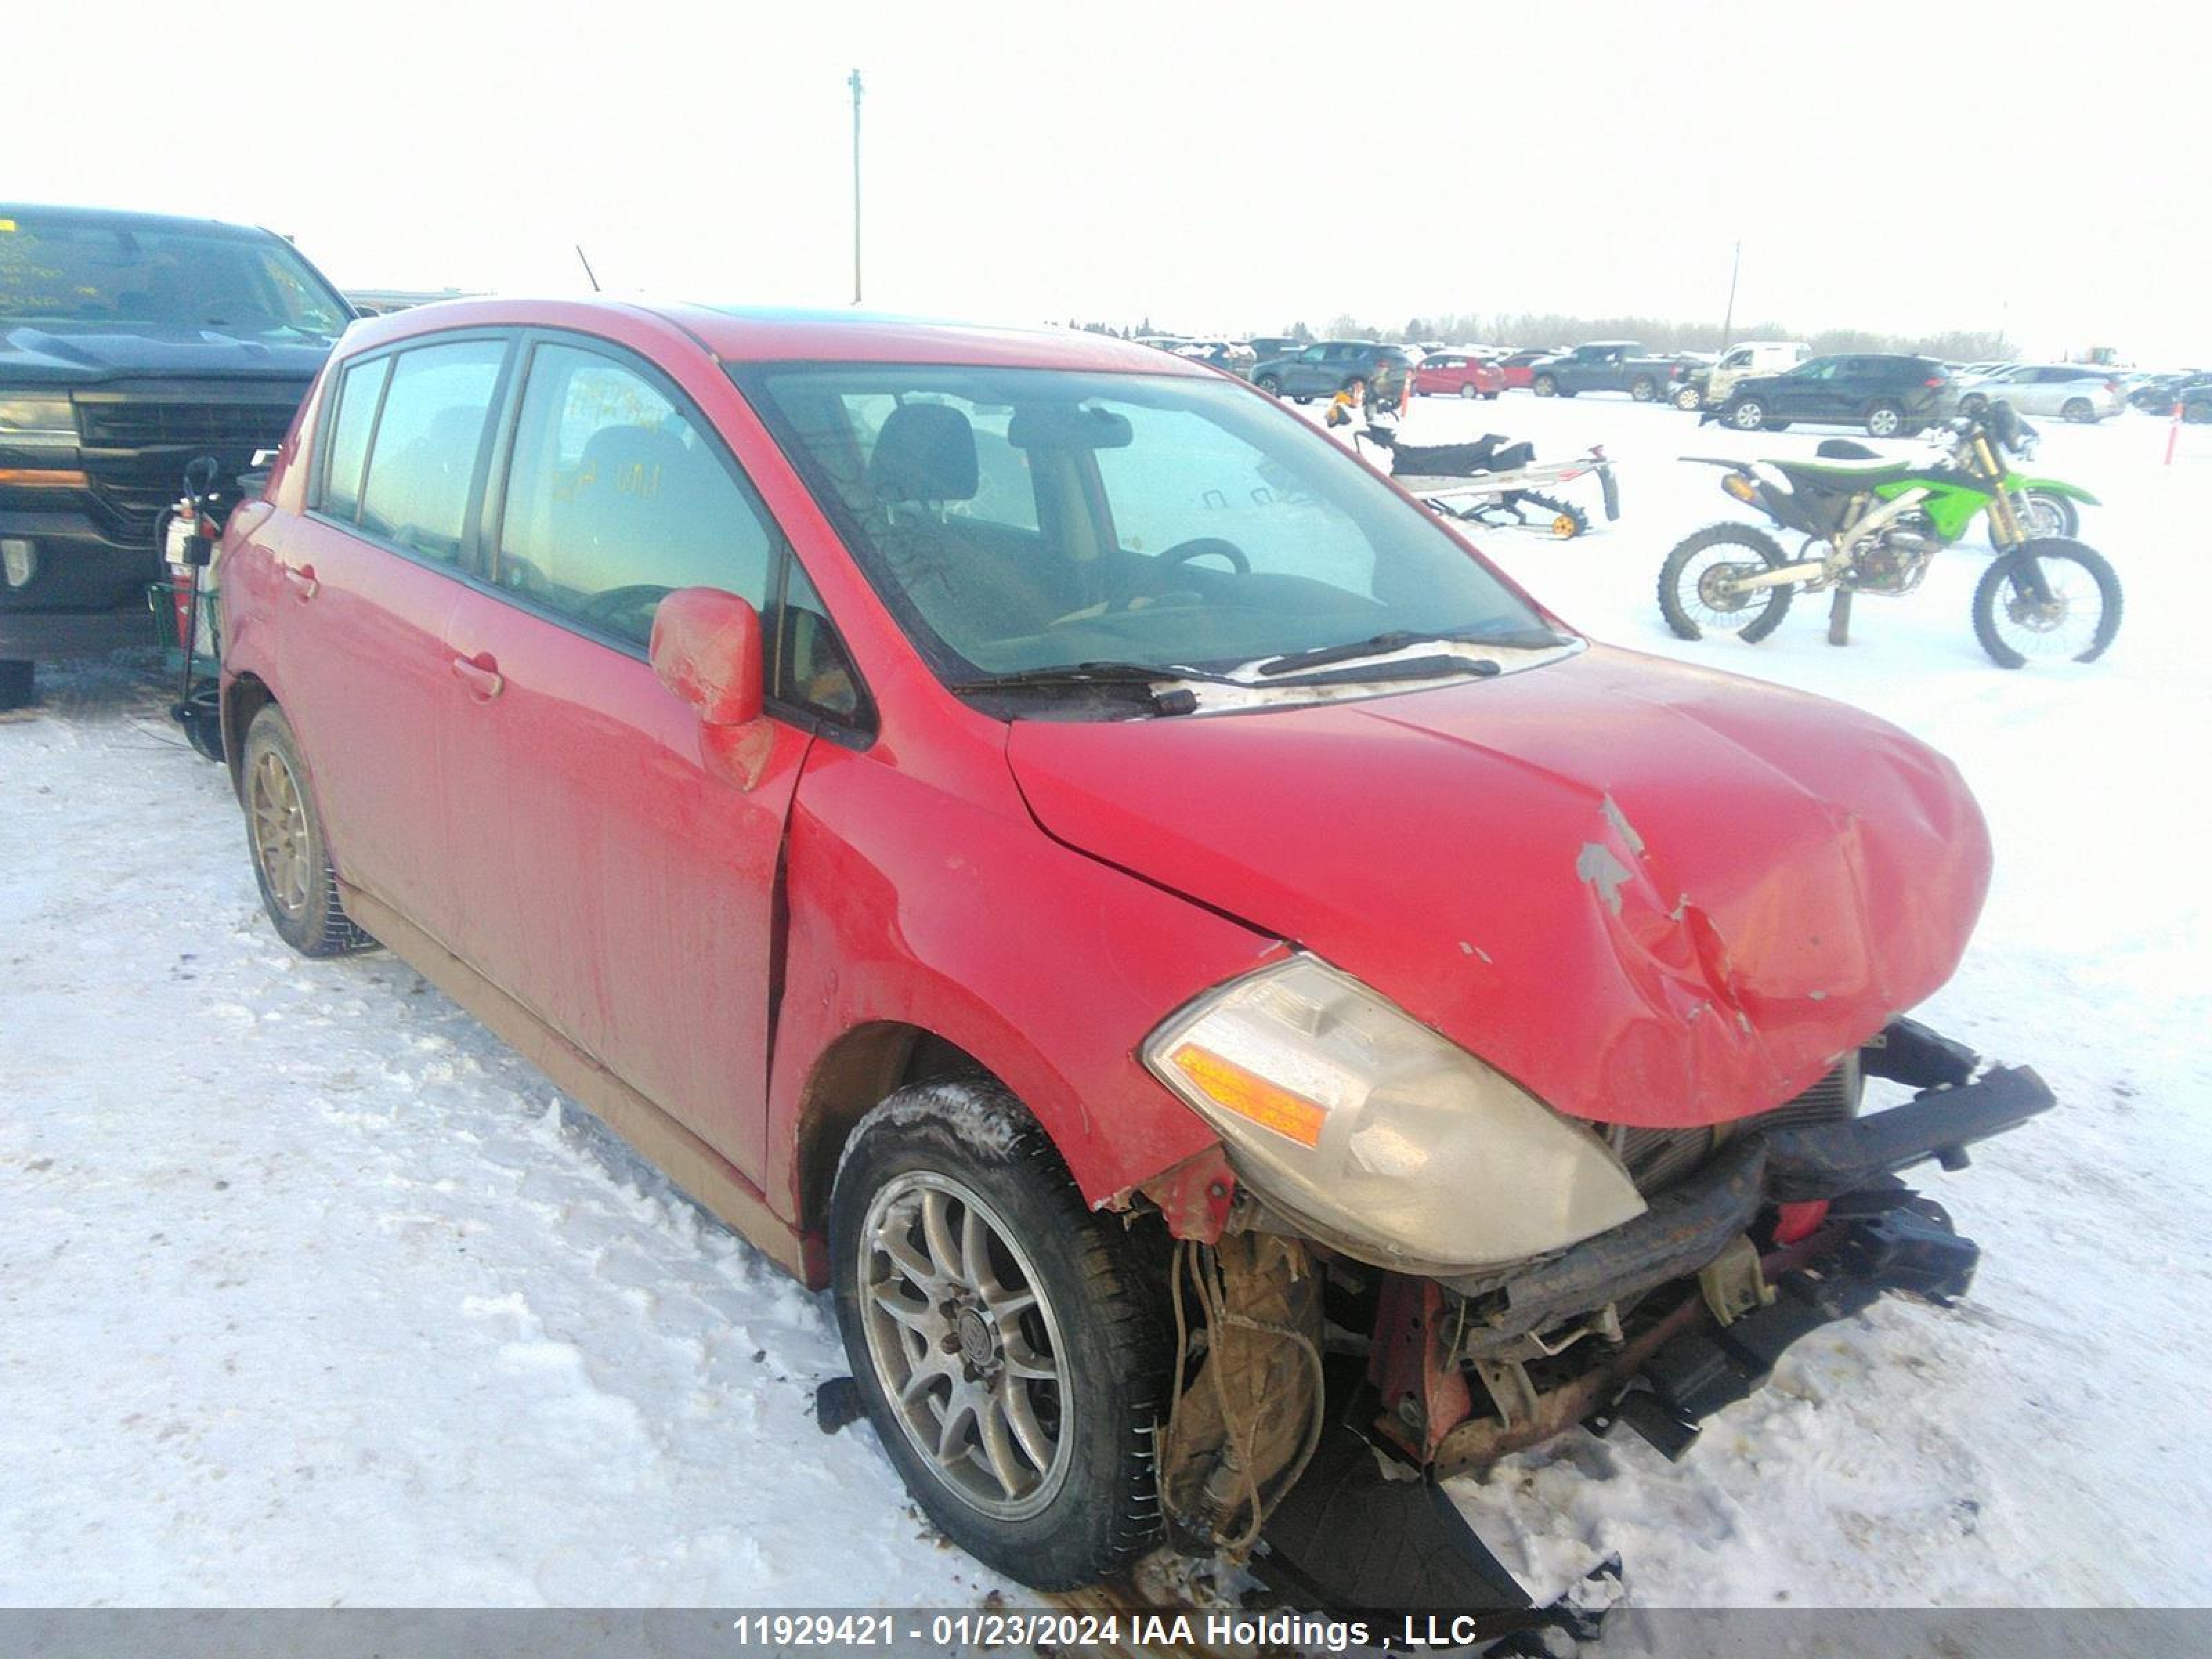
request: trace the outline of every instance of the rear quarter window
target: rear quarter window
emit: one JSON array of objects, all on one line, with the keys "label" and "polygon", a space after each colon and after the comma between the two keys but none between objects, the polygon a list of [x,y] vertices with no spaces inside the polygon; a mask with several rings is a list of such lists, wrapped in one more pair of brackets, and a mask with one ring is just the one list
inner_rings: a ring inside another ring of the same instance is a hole
[{"label": "rear quarter window", "polygon": [[335,394],[335,410],[319,507],[328,514],[349,520],[357,517],[362,476],[377,413],[391,368],[392,358],[385,356],[345,367],[338,377]]}]

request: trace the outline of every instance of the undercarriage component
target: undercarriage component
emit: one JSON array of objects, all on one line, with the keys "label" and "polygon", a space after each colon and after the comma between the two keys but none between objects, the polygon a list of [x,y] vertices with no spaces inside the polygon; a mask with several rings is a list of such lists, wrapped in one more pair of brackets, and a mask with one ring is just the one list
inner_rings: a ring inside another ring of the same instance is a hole
[{"label": "undercarriage component", "polygon": [[1384,1469],[1373,1446],[1351,1428],[1333,1421],[1307,1471],[1270,1518],[1252,1567],[1261,1578],[1285,1599],[1351,1616],[1440,1609],[1494,1617],[1482,1622],[1486,1636],[1553,1620],[1533,1607],[1528,1594],[1481,1542],[1432,1478]]},{"label": "undercarriage component", "polygon": [[1295,1487],[1320,1438],[1323,1409],[1320,1279],[1304,1243],[1276,1235],[1251,1232],[1230,1236],[1211,1247],[1184,1241],[1177,1245],[1173,1286],[1179,1389],[1158,1441],[1158,1484],[1171,1539],[1180,1547],[1237,1557],[1250,1547],[1285,1488]]},{"label": "undercarriage component", "polygon": [[1434,1279],[1390,1273],[1382,1280],[1368,1375],[1383,1408],[1380,1429],[1419,1463],[1428,1462],[1444,1433],[1468,1414],[1472,1403],[1468,1378],[1458,1364],[1458,1310]]}]

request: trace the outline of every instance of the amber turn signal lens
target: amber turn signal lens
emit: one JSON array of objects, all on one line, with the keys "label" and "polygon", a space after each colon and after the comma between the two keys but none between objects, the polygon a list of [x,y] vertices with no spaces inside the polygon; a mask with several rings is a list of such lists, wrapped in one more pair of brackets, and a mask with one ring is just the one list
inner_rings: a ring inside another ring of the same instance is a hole
[{"label": "amber turn signal lens", "polygon": [[1723,482],[1724,490],[1737,499],[1748,503],[1756,500],[1757,491],[1753,480],[1740,473],[1729,473],[1725,476]]},{"label": "amber turn signal lens", "polygon": [[1317,1146],[1328,1114],[1326,1109],[1278,1085],[1202,1046],[1186,1042],[1173,1052],[1169,1060],[1199,1091],[1224,1109],[1311,1149]]},{"label": "amber turn signal lens", "polygon": [[0,485],[33,488],[88,488],[88,476],[81,471],[0,468]]}]

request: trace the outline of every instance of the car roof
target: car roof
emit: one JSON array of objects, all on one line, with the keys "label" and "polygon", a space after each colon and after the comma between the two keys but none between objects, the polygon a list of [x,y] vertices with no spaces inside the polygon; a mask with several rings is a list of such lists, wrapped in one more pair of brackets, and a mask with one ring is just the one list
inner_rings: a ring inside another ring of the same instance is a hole
[{"label": "car roof", "polygon": [[1013,327],[848,309],[748,307],[602,296],[556,298],[492,297],[441,301],[356,323],[348,337],[363,345],[380,344],[439,329],[491,326],[572,328],[588,332],[611,319],[655,319],[680,331],[720,361],[734,363],[800,361],[1044,368],[1152,374],[1213,375],[1213,371],[1188,358],[1110,336],[1062,329]]},{"label": "car roof", "polygon": [[0,202],[0,221],[20,220],[60,226],[175,231],[234,236],[242,240],[263,240],[276,237],[276,234],[262,227],[242,225],[214,219],[104,208]]}]

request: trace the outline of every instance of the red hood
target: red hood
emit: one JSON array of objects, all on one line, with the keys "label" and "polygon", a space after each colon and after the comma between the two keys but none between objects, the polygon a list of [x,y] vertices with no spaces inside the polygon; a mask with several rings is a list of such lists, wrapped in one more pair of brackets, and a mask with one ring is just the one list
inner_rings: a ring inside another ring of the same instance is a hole
[{"label": "red hood", "polygon": [[1789,1099],[1954,972],[1985,895],[1990,861],[1985,824],[1958,773],[1946,759],[1885,722],[1824,699],[1596,647],[1572,659],[1497,678],[1351,702],[1126,723],[1016,722],[1008,742],[1011,765],[1039,823],[1060,841],[1316,952],[1570,1115],[1644,1127],[1686,1127],[1753,1114]]}]

